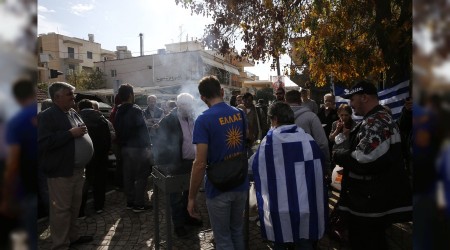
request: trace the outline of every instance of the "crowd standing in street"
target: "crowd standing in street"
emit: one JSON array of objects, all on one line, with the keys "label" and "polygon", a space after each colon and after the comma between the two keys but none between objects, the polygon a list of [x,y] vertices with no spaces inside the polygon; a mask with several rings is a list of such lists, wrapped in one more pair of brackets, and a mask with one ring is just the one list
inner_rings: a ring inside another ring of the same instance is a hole
[{"label": "crowd standing in street", "polygon": [[[272,242],[275,249],[314,249],[328,227],[328,195],[332,168],[330,150],[333,156],[332,160],[343,168],[341,198],[332,214],[346,219],[351,249],[387,249],[385,230],[393,223],[411,220],[411,192],[403,160],[400,140],[413,133],[406,128],[403,135],[390,114],[378,103],[376,87],[372,84],[363,80],[354,86],[346,97],[350,99],[350,105],[343,104],[336,111],[333,94],[324,94],[324,107],[317,113],[306,89],[301,91],[278,88],[275,93],[275,101],[268,107],[261,98],[256,106],[252,93],[235,94],[236,108],[224,102],[224,92],[217,77],[208,76],[201,79],[198,86],[200,98],[209,107],[196,118],[194,97],[187,93],[180,93],[167,114],[157,106],[157,96],[147,96],[147,107],[143,109],[136,105],[133,85],[124,83],[119,87],[109,122],[99,111],[95,101],[83,99],[78,103],[79,113],[74,110],[74,89],[70,84],[57,82],[49,86],[49,93],[54,104],[38,116],[40,167],[48,181],[51,235],[54,249],[67,249],[72,245],[92,241],[92,236],[79,236],[76,220],[78,216],[84,217],[88,186],[93,186],[94,209],[99,214],[104,210],[108,157],[111,148],[116,155],[116,186],[123,182],[126,208],[138,213],[151,209],[147,184],[153,165],[166,175],[190,175],[190,188],[182,192],[170,194],[171,218],[177,238],[184,239],[191,237],[186,227],[203,225],[197,209],[197,195],[200,189],[204,190],[208,212],[216,249],[245,249],[243,228],[244,222],[243,214],[248,197],[249,179],[246,175],[239,183],[225,190],[208,176],[213,166],[225,166],[231,160],[251,156],[248,169],[253,174],[257,205],[262,237]],[[364,119],[358,124],[351,119],[353,110]],[[405,118],[408,110],[405,105]]]}]

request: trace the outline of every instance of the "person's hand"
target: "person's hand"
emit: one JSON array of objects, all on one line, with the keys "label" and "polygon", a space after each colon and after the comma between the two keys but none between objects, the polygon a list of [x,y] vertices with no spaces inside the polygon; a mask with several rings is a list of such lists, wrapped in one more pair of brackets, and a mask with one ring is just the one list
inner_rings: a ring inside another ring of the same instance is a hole
[{"label": "person's hand", "polygon": [[412,98],[408,98],[410,99],[406,99],[405,102],[404,107],[409,111],[411,111],[413,106],[413,102]]},{"label": "person's hand", "polygon": [[340,120],[337,122],[336,130],[337,132],[341,132],[342,130],[345,126],[344,127],[344,122]]},{"label": "person's hand", "polygon": [[85,125],[81,125],[83,126],[75,127],[72,128],[68,131],[71,132],[72,136],[76,138],[84,136],[88,131],[86,126]]},{"label": "person's hand", "polygon": [[201,219],[201,217],[196,208],[196,203],[195,199],[189,199],[188,203],[187,208],[188,211],[190,216],[197,219]]}]

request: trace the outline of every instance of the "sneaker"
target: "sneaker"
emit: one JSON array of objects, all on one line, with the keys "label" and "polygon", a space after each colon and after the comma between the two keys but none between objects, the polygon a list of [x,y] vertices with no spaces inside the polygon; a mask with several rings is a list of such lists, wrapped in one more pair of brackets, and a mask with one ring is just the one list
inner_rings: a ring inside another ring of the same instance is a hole
[{"label": "sneaker", "polygon": [[82,220],[86,219],[86,215],[82,214],[81,213],[78,217],[78,219]]},{"label": "sneaker", "polygon": [[184,227],[178,227],[174,229],[174,231],[177,237],[180,238],[186,238],[188,236],[188,232],[186,231]]},{"label": "sneaker", "polygon": [[127,203],[126,209],[129,210],[133,209],[134,207],[135,206],[131,203]]},{"label": "sneaker", "polygon": [[97,212],[95,213],[99,214],[103,213],[103,209],[100,209],[95,211]]},{"label": "sneaker", "polygon": [[143,212],[149,210],[153,209],[152,208],[151,206],[146,205],[144,206],[139,206],[139,207],[137,206],[133,207],[133,212],[138,213]]}]

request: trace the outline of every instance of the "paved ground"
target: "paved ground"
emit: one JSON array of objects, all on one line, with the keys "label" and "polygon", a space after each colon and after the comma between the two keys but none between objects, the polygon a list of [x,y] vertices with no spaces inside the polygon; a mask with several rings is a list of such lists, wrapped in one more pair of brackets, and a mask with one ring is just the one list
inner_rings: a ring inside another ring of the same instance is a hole
[{"label": "paved ground", "polygon": [[[137,214],[125,209],[125,202],[124,193],[117,191],[111,191],[107,194],[105,210],[102,214],[96,214],[92,207],[92,203],[87,203],[87,217],[83,220],[79,219],[80,228],[83,235],[94,235],[94,241],[88,244],[80,245],[72,249],[155,249],[154,234],[154,214],[156,211],[148,211]],[[208,215],[204,199],[204,193],[200,193],[200,210],[203,221],[203,227],[199,228],[188,228],[191,237],[184,239],[178,239],[174,234],[172,244],[174,250],[179,249],[200,249],[205,250],[214,249],[212,242],[213,237],[209,222]],[[412,239],[411,237],[412,227],[411,223],[393,225],[388,231],[389,243],[392,249],[412,249]],[[249,223],[249,233],[250,245],[249,249],[272,249],[270,243],[261,238],[259,228],[255,221]],[[48,220],[44,218],[38,224],[38,228],[40,236],[39,243],[39,249],[50,249],[51,243],[50,234],[48,226]],[[330,239],[326,235],[319,242],[319,249],[349,249]],[[165,235],[165,215],[163,209],[159,209],[158,214],[160,222],[160,236],[161,238],[160,249],[166,249]],[[336,196],[336,192],[330,199],[330,206],[334,205]],[[160,208],[164,208],[164,200],[160,194]],[[149,191],[150,197],[153,191]]]}]

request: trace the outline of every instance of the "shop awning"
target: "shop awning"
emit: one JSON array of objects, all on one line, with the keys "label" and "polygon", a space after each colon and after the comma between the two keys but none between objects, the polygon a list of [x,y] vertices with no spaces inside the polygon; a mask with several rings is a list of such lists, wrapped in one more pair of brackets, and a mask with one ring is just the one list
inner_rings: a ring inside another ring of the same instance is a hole
[{"label": "shop awning", "polygon": [[201,58],[204,63],[214,67],[219,68],[225,70],[226,70],[223,64],[223,63],[218,62],[212,59],[202,56],[201,57]]},{"label": "shop awning", "polygon": [[239,71],[235,68],[231,66],[229,66],[225,64],[224,63],[225,70],[232,73],[236,75],[240,75]]}]

